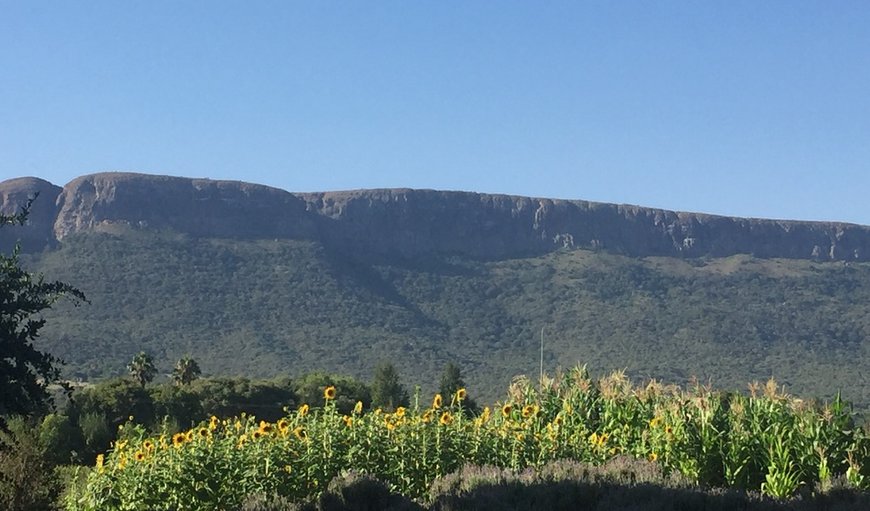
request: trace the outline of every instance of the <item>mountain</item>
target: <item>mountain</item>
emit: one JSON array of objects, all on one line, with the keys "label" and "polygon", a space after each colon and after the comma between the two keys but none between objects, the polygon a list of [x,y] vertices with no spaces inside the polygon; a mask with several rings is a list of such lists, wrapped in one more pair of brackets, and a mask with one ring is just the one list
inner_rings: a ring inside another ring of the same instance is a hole
[{"label": "mountain", "polygon": [[804,222],[737,218],[573,200],[542,199],[501,195],[404,189],[295,194],[278,189],[240,182],[122,173],[105,173],[79,177],[61,188],[33,177],[0,182],[1,211],[13,211],[26,195],[39,192],[42,196],[28,230],[35,238],[30,250],[39,250],[78,232],[109,232],[118,227],[169,229],[194,236],[236,239],[302,239],[319,241],[329,246],[380,257],[415,258],[439,253],[491,260],[542,254],[562,248],[596,249],[630,256],[725,257],[736,254],[815,260],[867,261],[870,257],[870,227],[842,223]]},{"label": "mountain", "polygon": [[459,362],[472,389],[485,400],[497,399],[513,374],[537,374],[542,327],[546,370],[586,363],[596,372],[625,367],[630,375],[684,383],[696,376],[724,387],[743,388],[747,381],[775,376],[796,393],[828,398],[839,389],[862,408],[870,407],[870,262],[870,228],[854,224],[745,219],[590,202],[423,190],[370,190],[299,194],[249,183],[118,173],[81,176],[62,188],[32,177],[0,182],[0,212],[14,212],[32,193],[39,192],[28,227],[0,229],[0,248],[6,250],[20,238],[28,267],[80,287],[93,302],[78,309],[61,303],[50,315],[40,347],[65,358],[69,377],[89,379],[122,373],[125,364],[141,348],[153,353],[164,372],[185,353],[193,354],[206,373],[268,376],[325,370],[366,377],[380,360],[392,359],[408,381],[432,390],[446,361]]}]

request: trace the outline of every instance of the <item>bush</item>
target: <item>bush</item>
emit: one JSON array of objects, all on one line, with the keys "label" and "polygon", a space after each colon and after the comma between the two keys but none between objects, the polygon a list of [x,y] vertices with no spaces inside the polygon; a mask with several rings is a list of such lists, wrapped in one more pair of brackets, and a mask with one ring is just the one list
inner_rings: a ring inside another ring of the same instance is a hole
[{"label": "bush", "polygon": [[57,508],[56,501],[61,492],[62,487],[54,471],[54,465],[43,454],[36,426],[25,419],[16,417],[8,420],[9,433],[2,434],[2,442],[3,446],[0,450],[0,509],[8,511],[49,511]]}]

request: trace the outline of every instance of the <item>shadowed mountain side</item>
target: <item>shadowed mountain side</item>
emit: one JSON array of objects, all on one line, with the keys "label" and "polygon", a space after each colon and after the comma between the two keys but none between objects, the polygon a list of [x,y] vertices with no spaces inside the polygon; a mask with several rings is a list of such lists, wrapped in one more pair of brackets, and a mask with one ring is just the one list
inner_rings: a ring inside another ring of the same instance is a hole
[{"label": "shadowed mountain side", "polygon": [[870,228],[853,224],[746,219],[611,204],[446,191],[395,189],[295,194],[269,187],[233,181],[219,181],[124,173],[103,173],[79,177],[65,186],[59,196],[49,183],[28,177],[0,183],[3,210],[15,209],[32,192],[45,190],[46,203],[57,195],[57,204],[39,204],[40,208],[57,212],[49,230],[46,214],[34,214],[22,239],[41,241],[26,248],[35,252],[73,233],[96,230],[109,232],[118,227],[169,229],[194,236],[239,239],[283,239],[314,240],[353,255],[404,259],[435,255],[456,255],[486,260],[538,255],[562,248],[598,249],[631,256],[725,257],[736,254],[797,259],[864,261],[870,259]]}]

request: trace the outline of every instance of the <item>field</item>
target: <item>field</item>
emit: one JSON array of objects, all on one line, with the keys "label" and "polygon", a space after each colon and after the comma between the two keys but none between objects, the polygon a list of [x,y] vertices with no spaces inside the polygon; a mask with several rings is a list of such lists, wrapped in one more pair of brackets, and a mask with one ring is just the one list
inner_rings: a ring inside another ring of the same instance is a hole
[{"label": "field", "polygon": [[413,406],[391,410],[364,410],[361,403],[345,415],[335,405],[340,388],[325,387],[322,402],[304,404],[276,422],[265,422],[248,415],[230,418],[214,417],[191,430],[150,435],[132,420],[122,426],[113,449],[97,457],[96,464],[65,497],[68,511],[106,510],[239,509],[246,500],[257,495],[282,497],[291,501],[311,501],[325,492],[331,481],[350,472],[367,474],[387,484],[391,490],[425,505],[449,476],[467,465],[493,466],[513,473],[567,459],[599,465],[625,456],[652,462],[665,473],[697,485],[755,490],[780,499],[800,493],[822,493],[835,484],[865,491],[870,485],[870,436],[854,423],[848,406],[838,399],[826,404],[811,403],[782,394],[774,382],[751,385],[749,394],[717,392],[698,384],[686,390],[653,382],[635,388],[621,372],[594,381],[582,366],[536,385],[524,378],[514,381],[505,400],[472,414],[465,406],[465,389],[451,396],[416,397]]}]

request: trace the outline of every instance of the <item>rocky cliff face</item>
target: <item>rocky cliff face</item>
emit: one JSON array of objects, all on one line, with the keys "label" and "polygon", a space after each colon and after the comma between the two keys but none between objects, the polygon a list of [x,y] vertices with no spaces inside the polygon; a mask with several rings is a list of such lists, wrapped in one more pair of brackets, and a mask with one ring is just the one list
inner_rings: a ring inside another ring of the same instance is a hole
[{"label": "rocky cliff face", "polygon": [[805,222],[734,218],[621,205],[488,194],[401,189],[299,194],[248,183],[121,173],[105,173],[78,177],[62,189],[35,177],[0,182],[0,212],[13,212],[31,193],[40,192],[27,228],[1,233],[0,243],[7,245],[13,232],[30,249],[40,249],[79,231],[109,230],[117,226],[176,230],[190,235],[229,238],[286,238],[319,240],[332,247],[362,255],[393,257],[415,257],[433,254],[458,254],[477,258],[494,259],[543,253],[560,248],[600,249],[633,256],[657,255],[686,257],[725,256],[742,253],[758,256],[827,260],[870,261],[870,227],[839,223]]}]

